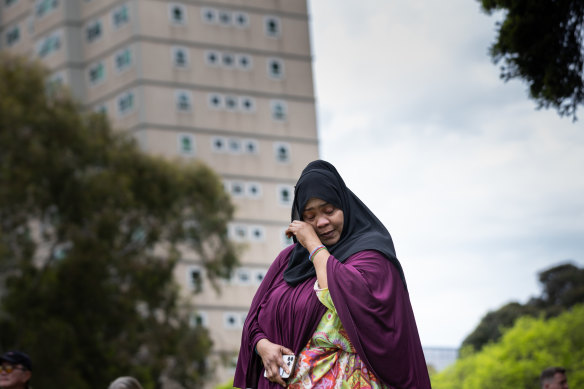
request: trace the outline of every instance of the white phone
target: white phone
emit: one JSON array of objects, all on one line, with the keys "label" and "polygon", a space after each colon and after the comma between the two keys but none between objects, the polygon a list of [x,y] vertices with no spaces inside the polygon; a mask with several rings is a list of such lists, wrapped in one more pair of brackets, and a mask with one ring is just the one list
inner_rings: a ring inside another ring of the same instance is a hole
[{"label": "white phone", "polygon": [[[289,377],[292,372],[294,367],[295,357],[294,355],[283,355],[282,357],[284,362],[288,368],[290,372],[291,373],[286,373],[286,372],[281,366],[279,369],[280,376],[285,379]],[[267,373],[264,369],[264,377],[267,377]]]}]

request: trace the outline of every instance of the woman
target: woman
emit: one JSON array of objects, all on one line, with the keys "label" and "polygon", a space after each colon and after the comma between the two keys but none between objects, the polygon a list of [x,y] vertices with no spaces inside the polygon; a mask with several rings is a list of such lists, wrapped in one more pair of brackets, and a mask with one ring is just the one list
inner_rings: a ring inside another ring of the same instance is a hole
[{"label": "woman", "polygon": [[[281,252],[269,269],[252,302],[243,330],[241,347],[233,385],[242,388],[275,388],[279,387],[302,388],[430,388],[430,382],[401,265],[396,257],[391,237],[383,225],[347,187],[333,165],[324,161],[314,161],[305,168],[296,185],[291,222],[287,231],[296,243]],[[292,370],[285,366],[282,355],[296,355],[296,365]],[[280,376],[279,367],[292,374],[285,382]]]}]

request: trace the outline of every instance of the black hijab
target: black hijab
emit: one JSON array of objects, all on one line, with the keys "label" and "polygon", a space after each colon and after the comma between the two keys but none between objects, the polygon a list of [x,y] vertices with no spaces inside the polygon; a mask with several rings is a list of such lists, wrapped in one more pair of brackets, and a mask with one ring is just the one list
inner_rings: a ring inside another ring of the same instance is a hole
[{"label": "black hijab", "polygon": [[[302,220],[302,213],[309,199],[318,198],[327,202],[342,210],[344,214],[344,220],[343,229],[339,241],[333,245],[327,247],[328,251],[339,261],[343,262],[352,255],[358,252],[366,250],[375,250],[381,253],[398,268],[405,288],[406,284],[402,268],[396,256],[391,236],[385,227],[360,199],[347,188],[344,182],[333,165],[325,161],[319,160],[309,163],[303,171],[295,187],[291,220]],[[309,252],[294,238],[295,246],[291,254],[287,268],[284,272],[284,280],[292,286],[296,285],[316,275],[313,264],[308,260]]]}]

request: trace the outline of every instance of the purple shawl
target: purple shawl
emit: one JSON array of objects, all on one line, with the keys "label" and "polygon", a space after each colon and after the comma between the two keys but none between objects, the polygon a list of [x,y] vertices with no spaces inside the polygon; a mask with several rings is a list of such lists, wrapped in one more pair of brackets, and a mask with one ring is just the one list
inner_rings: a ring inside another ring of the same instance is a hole
[{"label": "purple shawl", "polygon": [[[359,356],[381,381],[394,388],[421,389],[430,388],[430,382],[408,294],[401,279],[399,270],[378,251],[363,251],[355,254],[342,263],[331,256],[327,264],[328,287],[337,312],[346,331]],[[243,329],[242,340],[233,386],[241,388],[280,388],[279,384],[271,383],[263,377],[262,359],[254,351],[255,344],[263,338],[292,349],[296,355],[306,346],[327,308],[318,301],[313,289],[315,277],[310,278],[295,286],[288,285],[282,277],[294,245],[281,252],[272,265],[254,297]]]}]

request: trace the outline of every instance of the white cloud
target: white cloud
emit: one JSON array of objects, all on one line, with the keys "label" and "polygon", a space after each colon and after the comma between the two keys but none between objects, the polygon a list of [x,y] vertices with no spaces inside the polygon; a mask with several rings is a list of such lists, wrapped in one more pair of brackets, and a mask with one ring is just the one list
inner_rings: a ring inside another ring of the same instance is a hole
[{"label": "white cloud", "polygon": [[584,162],[584,131],[582,124],[558,117],[555,111],[536,111],[534,103],[527,98],[524,85],[518,81],[503,83],[498,76],[498,70],[486,53],[494,37],[494,19],[482,13],[478,2],[459,0],[446,2],[408,1],[389,2],[368,0],[364,2],[312,0],[310,4],[322,157],[334,163],[347,183],[389,228],[408,280],[422,340],[425,344],[457,346],[486,312],[512,300],[524,301],[539,292],[535,273],[568,258],[584,266],[584,179],[581,172]]}]

